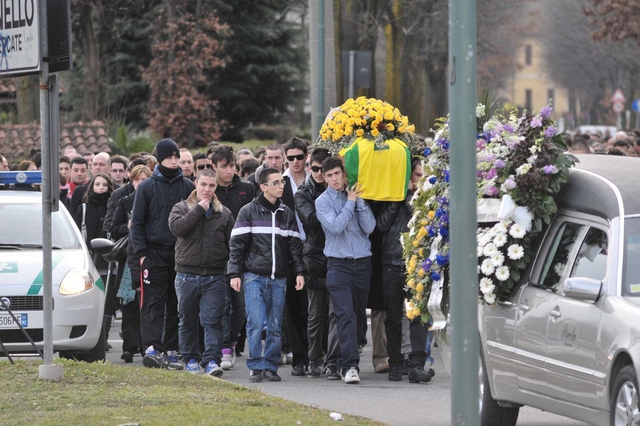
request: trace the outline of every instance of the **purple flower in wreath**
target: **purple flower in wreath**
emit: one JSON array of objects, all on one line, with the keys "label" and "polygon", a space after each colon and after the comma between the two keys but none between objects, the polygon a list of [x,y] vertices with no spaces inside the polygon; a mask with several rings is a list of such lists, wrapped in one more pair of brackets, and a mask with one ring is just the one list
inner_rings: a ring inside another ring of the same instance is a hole
[{"label": "purple flower in wreath", "polygon": [[486,179],[489,180],[493,179],[493,178],[497,177],[498,174],[496,169],[492,168],[486,174]]},{"label": "purple flower in wreath", "polygon": [[502,169],[506,167],[506,166],[505,162],[499,159],[495,161],[494,166],[494,167],[498,169]]},{"label": "purple flower in wreath", "polygon": [[431,149],[428,147],[424,149],[423,154],[425,157],[430,155],[431,153]]},{"label": "purple flower in wreath", "polygon": [[449,223],[449,218],[448,214],[444,213],[440,218],[442,223],[446,225],[447,224]]},{"label": "purple flower in wreath", "polygon": [[545,137],[550,138],[551,138],[554,136],[555,136],[556,131],[555,127],[551,126],[549,126],[545,131]]},{"label": "purple flower in wreath", "polygon": [[429,272],[433,262],[431,259],[428,258],[424,260],[422,264],[422,267],[425,272]]},{"label": "purple flower in wreath", "polygon": [[543,170],[545,174],[549,175],[550,174],[554,174],[558,172],[558,170],[556,166],[554,165],[546,165],[548,166],[544,166]]},{"label": "purple flower in wreath", "polygon": [[538,116],[537,116],[533,118],[531,122],[531,127],[534,128],[538,128],[542,126],[542,121],[540,117]]},{"label": "purple flower in wreath", "polygon": [[549,117],[553,109],[554,108],[550,105],[545,105],[547,106],[543,107],[540,113],[542,117],[547,118]]},{"label": "purple flower in wreath", "polygon": [[510,190],[515,188],[516,186],[516,182],[511,178],[509,178],[505,180],[504,184],[503,184],[506,189]]},{"label": "purple flower in wreath", "polygon": [[499,191],[498,190],[495,186],[491,185],[489,185],[485,188],[484,193],[485,195],[492,196],[498,195]]},{"label": "purple flower in wreath", "polygon": [[514,130],[513,126],[509,123],[508,123],[503,126],[503,130],[509,133],[513,133],[514,131]]},{"label": "purple flower in wreath", "polygon": [[430,276],[433,281],[439,281],[441,278],[440,274],[435,271],[433,271]]},{"label": "purple flower in wreath", "polygon": [[429,179],[430,184],[432,184],[432,185],[436,183],[437,179],[435,176],[431,176]]}]

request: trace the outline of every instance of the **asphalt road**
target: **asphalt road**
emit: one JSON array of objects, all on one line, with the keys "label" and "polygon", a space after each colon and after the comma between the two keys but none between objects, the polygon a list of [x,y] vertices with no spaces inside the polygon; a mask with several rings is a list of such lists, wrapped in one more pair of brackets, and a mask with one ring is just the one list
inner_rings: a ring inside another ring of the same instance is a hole
[{"label": "asphalt road", "polygon": [[[371,363],[371,345],[364,348],[361,360],[361,383],[357,385],[347,385],[340,381],[329,381],[323,377],[318,379],[302,378],[291,376],[291,366],[282,366],[279,372],[283,379],[280,383],[250,383],[244,357],[238,357],[236,367],[224,372],[222,379],[248,387],[259,389],[268,394],[339,413],[357,415],[394,425],[447,426],[451,424],[451,379],[446,373],[436,347],[434,351],[436,376],[428,384],[410,384],[405,376],[402,382],[389,382],[386,374],[376,374]],[[584,425],[584,423],[524,406],[520,411],[518,425],[541,426]],[[113,347],[106,358],[114,364],[126,365],[120,359],[122,343],[119,336],[120,322],[116,321],[111,330],[109,341]],[[137,355],[128,367],[142,367],[142,358]],[[176,374],[189,374],[177,371]]]}]

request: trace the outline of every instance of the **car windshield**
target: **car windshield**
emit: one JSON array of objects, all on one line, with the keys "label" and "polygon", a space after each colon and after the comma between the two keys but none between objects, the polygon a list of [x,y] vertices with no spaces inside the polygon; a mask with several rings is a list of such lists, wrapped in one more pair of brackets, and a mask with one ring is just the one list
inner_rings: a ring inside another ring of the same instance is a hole
[{"label": "car windshield", "polygon": [[[0,204],[0,244],[0,249],[4,247],[8,249],[37,248],[42,247],[42,204]],[[72,227],[76,226],[69,221],[62,211],[52,212],[52,247],[60,249],[77,249],[82,248]]]},{"label": "car windshield", "polygon": [[625,239],[626,243],[625,252],[623,283],[623,294],[630,296],[640,297],[640,218],[629,218],[625,220]]}]

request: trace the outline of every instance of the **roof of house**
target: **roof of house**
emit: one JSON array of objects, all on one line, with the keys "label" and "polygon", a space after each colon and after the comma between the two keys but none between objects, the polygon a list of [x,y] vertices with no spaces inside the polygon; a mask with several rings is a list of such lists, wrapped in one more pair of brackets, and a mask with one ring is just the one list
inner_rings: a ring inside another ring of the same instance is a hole
[{"label": "roof of house", "polygon": [[[98,152],[112,152],[108,137],[104,128],[104,123],[99,121],[60,124],[60,149],[70,146],[75,148],[78,153],[85,151]],[[0,125],[0,152],[10,161],[14,159],[24,159],[29,157],[32,150],[40,148],[40,124],[33,123],[31,124],[10,124]]]}]

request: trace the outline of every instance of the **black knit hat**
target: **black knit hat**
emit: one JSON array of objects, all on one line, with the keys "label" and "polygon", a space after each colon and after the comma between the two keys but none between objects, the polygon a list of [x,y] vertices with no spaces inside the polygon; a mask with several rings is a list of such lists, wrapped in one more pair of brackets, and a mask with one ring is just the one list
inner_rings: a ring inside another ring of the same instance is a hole
[{"label": "black knit hat", "polygon": [[177,144],[171,139],[166,138],[158,141],[155,148],[157,162],[161,164],[163,160],[173,155],[180,156],[179,148]]}]

